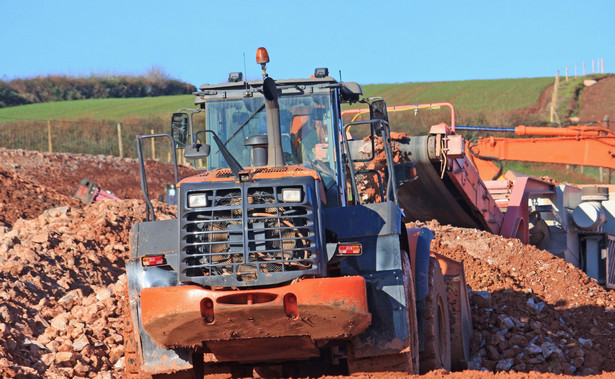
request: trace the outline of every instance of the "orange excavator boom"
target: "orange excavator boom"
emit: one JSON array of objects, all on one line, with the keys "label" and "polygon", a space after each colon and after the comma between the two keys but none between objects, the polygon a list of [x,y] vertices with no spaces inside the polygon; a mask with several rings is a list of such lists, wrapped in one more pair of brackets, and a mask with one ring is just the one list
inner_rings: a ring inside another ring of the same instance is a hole
[{"label": "orange excavator boom", "polygon": [[567,164],[611,168],[615,169],[615,134],[608,129],[594,126],[581,126],[564,128],[542,127],[531,127],[522,125],[514,128],[515,134],[519,136],[531,136],[527,138],[492,137],[483,137],[468,147],[469,155],[483,178],[491,179],[498,169],[493,163],[494,160],[507,160],[531,162]]}]

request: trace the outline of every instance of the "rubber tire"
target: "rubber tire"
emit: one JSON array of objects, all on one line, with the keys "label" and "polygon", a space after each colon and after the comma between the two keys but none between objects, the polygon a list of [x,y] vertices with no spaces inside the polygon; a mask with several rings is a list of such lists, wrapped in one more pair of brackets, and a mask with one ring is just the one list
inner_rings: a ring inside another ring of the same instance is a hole
[{"label": "rubber tire", "polygon": [[420,365],[419,360],[419,351],[418,328],[416,309],[416,294],[412,268],[408,254],[404,251],[402,251],[402,267],[404,287],[406,292],[407,314],[409,337],[409,349],[407,353],[409,363],[408,374],[418,374]]},{"label": "rubber tire", "polygon": [[450,372],[451,366],[451,355],[450,324],[448,306],[448,302],[445,283],[439,263],[436,258],[430,258],[429,267],[428,292],[425,302],[425,321],[424,325],[425,331],[425,348],[420,354],[419,370],[421,374],[437,369],[444,369]]}]

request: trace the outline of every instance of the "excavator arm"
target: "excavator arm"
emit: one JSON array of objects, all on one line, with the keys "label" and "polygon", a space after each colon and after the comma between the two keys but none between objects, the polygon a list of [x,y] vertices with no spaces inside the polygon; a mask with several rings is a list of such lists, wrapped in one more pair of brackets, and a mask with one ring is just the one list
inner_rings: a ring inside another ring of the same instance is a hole
[{"label": "excavator arm", "polygon": [[483,179],[488,180],[493,179],[499,169],[493,162],[497,160],[508,160],[532,162],[566,164],[610,168],[615,169],[615,134],[604,128],[584,126],[564,128],[534,127],[519,126],[513,129],[518,136],[530,136],[530,138],[486,137],[480,139],[467,147],[469,155]]}]

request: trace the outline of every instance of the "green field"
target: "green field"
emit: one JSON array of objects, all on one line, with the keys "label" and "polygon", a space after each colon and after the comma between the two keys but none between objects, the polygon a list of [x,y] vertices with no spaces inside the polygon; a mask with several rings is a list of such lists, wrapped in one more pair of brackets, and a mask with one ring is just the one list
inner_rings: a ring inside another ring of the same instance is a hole
[{"label": "green field", "polygon": [[[384,98],[389,105],[397,105],[439,102],[451,102],[460,111],[489,113],[515,110],[532,106],[547,87],[553,83],[553,78],[526,78],[524,79],[478,80],[447,82],[408,83],[394,84],[373,84],[363,86],[365,97],[379,96]],[[0,109],[0,123],[28,120],[100,120],[116,121],[142,119],[157,117],[168,118],[171,113],[181,108],[191,107],[193,103],[193,95],[117,99],[99,99],[70,101],[27,105]],[[356,103],[352,108],[365,106]]]},{"label": "green field", "polygon": [[523,79],[479,80],[443,82],[384,84],[365,85],[363,89],[366,97],[377,96],[383,97],[389,105],[397,105],[440,102],[451,102],[458,110],[486,111],[508,111],[532,106],[537,102],[542,92],[554,82],[554,78],[525,78]]},{"label": "green field", "polygon": [[33,120],[103,120],[116,121],[142,119],[161,117],[165,119],[170,118],[171,113],[175,112],[179,109],[193,107],[194,95],[181,95],[177,96],[147,97],[143,98],[123,98],[101,99],[80,100],[33,104],[0,109],[0,123]]},{"label": "green field", "polygon": [[[51,130],[54,151],[116,155],[118,150],[117,124],[121,122],[124,156],[135,156],[134,143],[135,135],[167,131],[171,114],[182,108],[193,107],[194,95],[158,97],[97,99],[34,104],[0,109],[0,140],[4,141],[2,147],[47,151],[49,130]],[[540,97],[554,82],[554,78],[539,78],[386,84],[363,85],[364,97],[383,97],[389,106],[443,102],[451,102],[457,111],[457,125],[513,126],[522,123],[546,123],[545,112],[532,113],[533,119],[519,119],[528,116],[524,111],[536,105]],[[413,135],[426,133],[430,125],[443,121],[448,123],[451,115],[447,109],[433,111],[421,111],[417,116],[413,112],[389,113],[392,129]],[[575,113],[566,107],[584,79],[579,78],[560,83],[558,114]],[[575,179],[565,176],[563,171],[552,167],[545,168],[510,162],[506,168],[526,172],[535,170],[535,175],[547,175],[566,181]],[[596,170],[588,170],[583,173],[592,177],[598,177]],[[366,104],[354,104],[343,108],[364,108]],[[471,134],[466,133],[466,137],[471,138]]]}]

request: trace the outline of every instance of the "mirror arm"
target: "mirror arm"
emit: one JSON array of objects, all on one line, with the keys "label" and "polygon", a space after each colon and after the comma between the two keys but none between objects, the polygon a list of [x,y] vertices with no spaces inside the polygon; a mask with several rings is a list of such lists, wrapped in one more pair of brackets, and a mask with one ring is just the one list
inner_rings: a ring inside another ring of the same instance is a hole
[{"label": "mirror arm", "polygon": [[195,136],[195,143],[192,145],[196,147],[196,138],[199,134],[204,132],[212,134],[215,142],[219,149],[229,166],[234,176],[239,180],[239,172],[245,170],[241,165],[236,159],[230,152],[219,138],[216,133],[210,130],[202,130],[197,132]]}]

